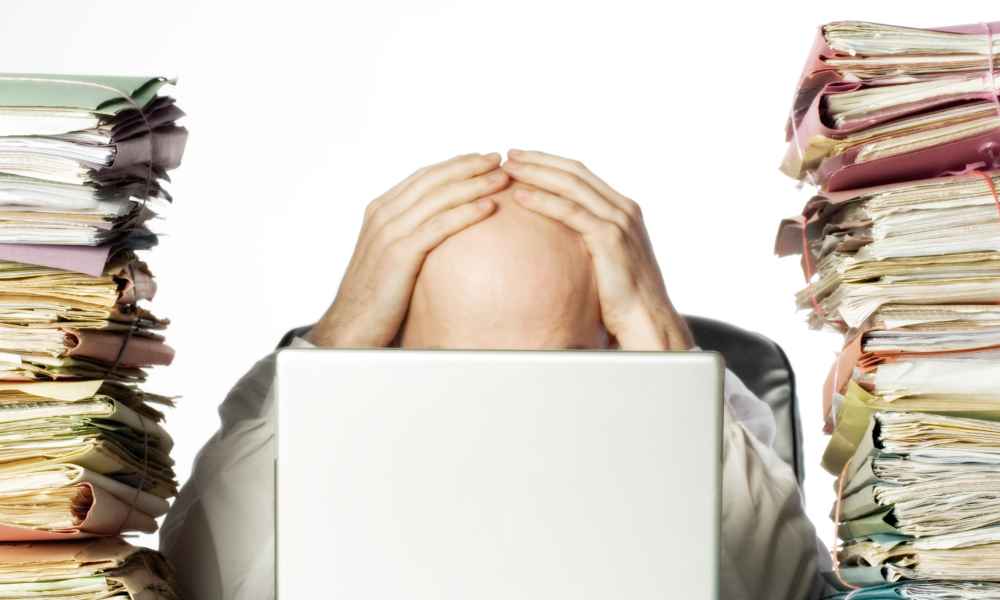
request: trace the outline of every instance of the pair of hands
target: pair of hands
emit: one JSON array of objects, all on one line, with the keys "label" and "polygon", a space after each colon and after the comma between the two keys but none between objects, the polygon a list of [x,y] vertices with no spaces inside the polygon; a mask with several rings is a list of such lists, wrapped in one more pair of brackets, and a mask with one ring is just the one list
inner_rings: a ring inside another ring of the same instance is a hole
[{"label": "pair of hands", "polygon": [[335,347],[388,347],[394,340],[406,315],[416,280],[426,255],[453,234],[489,217],[497,207],[486,197],[505,188],[514,180],[532,187],[515,191],[513,199],[525,208],[555,220],[580,233],[593,259],[603,323],[622,350],[688,350],[693,344],[689,329],[671,305],[638,205],[609,186],[578,161],[536,151],[510,150],[503,165],[499,153],[463,155],[419,169],[368,205],[359,239],[333,304],[306,336],[315,345]]}]

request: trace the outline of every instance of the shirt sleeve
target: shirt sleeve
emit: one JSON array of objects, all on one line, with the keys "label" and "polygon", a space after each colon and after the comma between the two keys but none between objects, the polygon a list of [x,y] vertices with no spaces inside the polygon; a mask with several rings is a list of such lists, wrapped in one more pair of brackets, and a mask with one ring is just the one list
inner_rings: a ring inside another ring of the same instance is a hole
[{"label": "shirt sleeve", "polygon": [[[273,418],[276,354],[272,353],[255,364],[234,386],[219,409],[221,427],[196,456],[192,475],[182,487],[165,520],[160,533],[160,548],[175,567],[180,595],[189,600],[272,600],[274,596],[274,423]],[[296,337],[288,347],[312,347],[311,343]]]},{"label": "shirt sleeve", "polygon": [[790,600],[817,600],[823,596],[825,585],[820,573],[829,568],[829,559],[816,535],[814,527],[806,515],[798,481],[791,467],[780,458],[772,448],[775,432],[774,419],[769,407],[755,396],[734,374],[727,370],[725,387],[723,457],[722,574],[721,597],[733,600],[759,600],[779,598]]},{"label": "shirt sleeve", "polygon": [[[743,425],[749,433],[765,446],[773,447],[776,436],[776,422],[771,408],[751,391],[746,386],[738,376],[726,367],[724,374],[724,399],[728,413],[734,421]],[[693,346],[692,351],[701,351],[700,346]]]},{"label": "shirt sleeve", "polygon": [[769,448],[773,447],[776,436],[776,422],[771,408],[746,387],[740,378],[727,368],[725,372],[724,391],[727,407],[733,419],[744,426],[748,432],[762,444]]}]

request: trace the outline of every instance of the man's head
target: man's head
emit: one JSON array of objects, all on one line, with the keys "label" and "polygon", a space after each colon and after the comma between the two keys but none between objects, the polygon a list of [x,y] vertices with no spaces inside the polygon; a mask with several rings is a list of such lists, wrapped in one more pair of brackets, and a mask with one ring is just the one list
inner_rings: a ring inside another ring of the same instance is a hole
[{"label": "man's head", "polygon": [[512,199],[513,189],[524,184],[516,184],[489,197],[497,203],[496,214],[448,239],[429,254],[417,279],[407,319],[401,332],[400,342],[403,347],[530,349],[551,348],[602,348],[608,345],[608,335],[601,322],[599,305],[591,258],[580,235],[561,224],[523,208]]}]

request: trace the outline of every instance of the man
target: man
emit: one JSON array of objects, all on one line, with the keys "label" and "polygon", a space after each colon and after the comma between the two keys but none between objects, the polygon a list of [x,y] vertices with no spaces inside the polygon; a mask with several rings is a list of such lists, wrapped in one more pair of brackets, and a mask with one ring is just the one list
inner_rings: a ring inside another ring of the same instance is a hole
[{"label": "man", "polygon": [[[544,153],[512,150],[503,164],[499,155],[465,155],[421,169],[369,204],[355,251],[335,299],[323,317],[292,346],[450,348],[618,348],[626,350],[686,350],[694,347],[691,334],[669,299],[637,204],[614,190],[580,163]],[[263,359],[236,385],[221,408],[222,427],[199,454],[194,473],[181,492],[162,530],[162,549],[177,567],[184,595],[193,600],[269,599],[273,593],[273,392],[274,356]],[[819,589],[817,545],[813,528],[804,515],[795,475],[770,448],[776,431],[771,411],[728,370],[726,376],[722,597],[728,599],[803,600],[816,597]]]}]

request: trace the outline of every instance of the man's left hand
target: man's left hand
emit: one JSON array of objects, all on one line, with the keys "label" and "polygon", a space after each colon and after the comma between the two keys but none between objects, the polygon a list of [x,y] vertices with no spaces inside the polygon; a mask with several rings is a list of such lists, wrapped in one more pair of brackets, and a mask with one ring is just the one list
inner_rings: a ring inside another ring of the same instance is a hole
[{"label": "man's left hand", "polygon": [[537,151],[509,150],[508,161],[501,166],[514,179],[538,189],[517,189],[514,195],[515,200],[526,208],[560,222],[581,234],[593,259],[603,322],[622,350],[685,350],[693,347],[693,339],[685,321],[674,308],[670,300],[645,227],[639,205],[616,191],[586,168],[581,162]]}]

